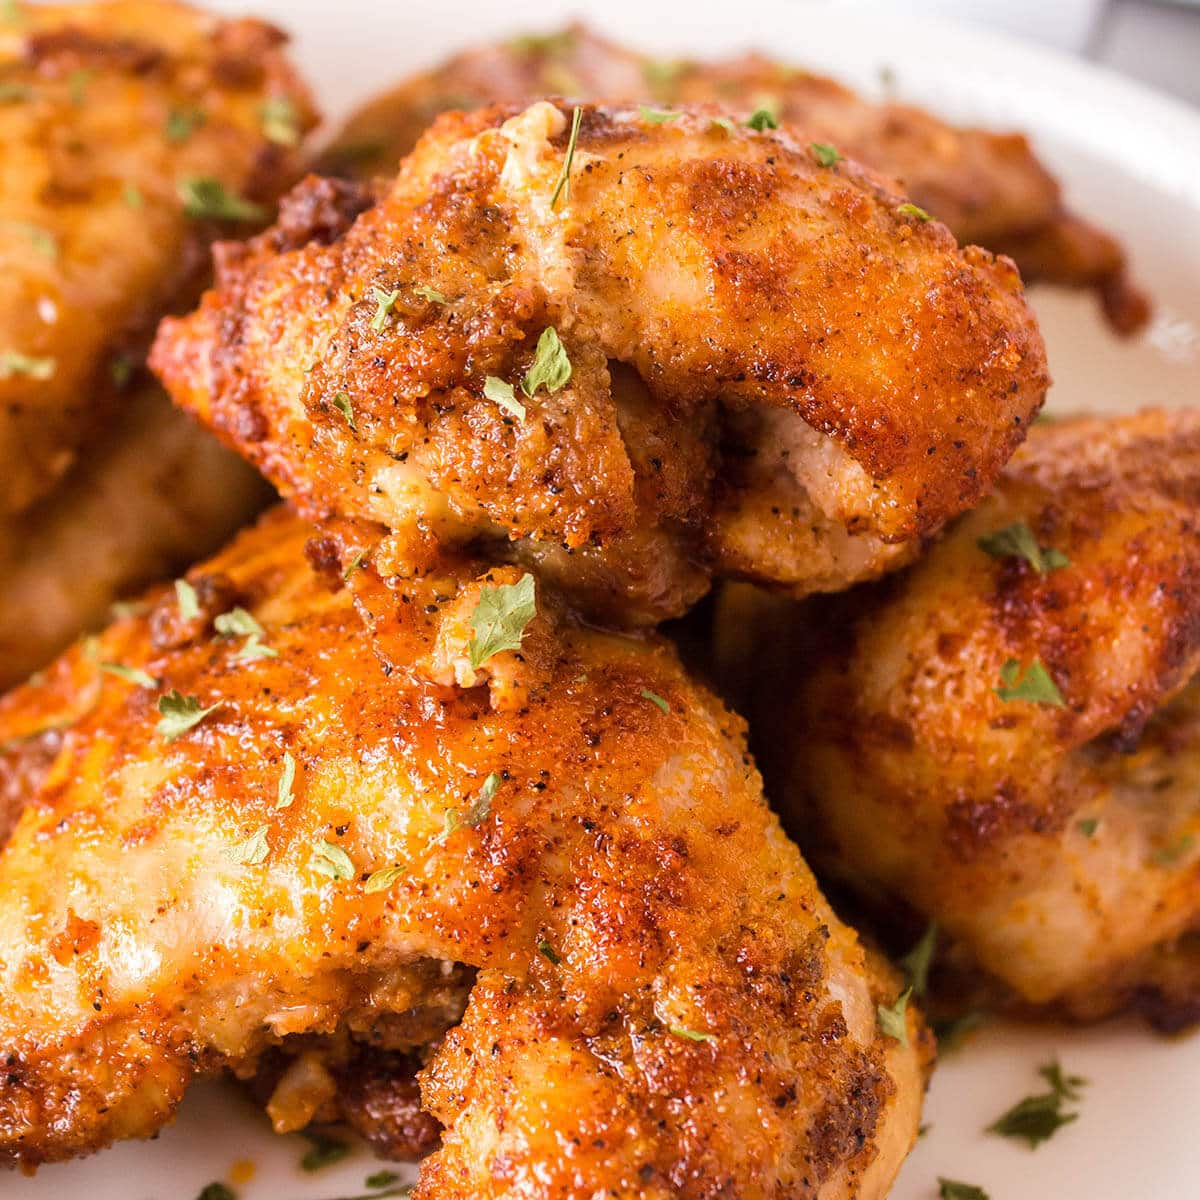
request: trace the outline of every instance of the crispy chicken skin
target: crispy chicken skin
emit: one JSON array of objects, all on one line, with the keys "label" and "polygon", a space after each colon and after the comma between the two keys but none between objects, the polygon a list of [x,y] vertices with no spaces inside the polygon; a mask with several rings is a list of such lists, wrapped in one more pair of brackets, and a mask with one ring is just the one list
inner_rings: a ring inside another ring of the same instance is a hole
[{"label": "crispy chicken skin", "polygon": [[925,110],[899,103],[870,101],[830,79],[753,54],[718,62],[652,59],[599,37],[575,24],[554,35],[519,38],[462,52],[433,70],[411,78],[355,113],[325,154],[324,169],[363,178],[391,173],[437,114],[451,108],[468,109],[495,102],[526,102],[548,94],[665,104],[713,102],[731,107],[741,115],[765,106],[815,139],[892,177],[918,203],[948,225],[961,243],[977,243],[1015,258],[1025,278],[1097,290],[1109,320],[1120,333],[1131,333],[1145,323],[1149,310],[1145,298],[1128,282],[1124,254],[1116,240],[1065,209],[1059,184],[1034,155],[1024,135],[950,125]]},{"label": "crispy chicken skin", "polygon": [[[1167,1027],[1200,1018],[1200,807],[1200,691],[1195,680],[1200,661],[1200,411],[1148,412],[1117,419],[1072,419],[1036,426],[989,499],[959,523],[910,571],[804,614],[829,648],[794,666],[781,703],[778,678],[758,706],[764,770],[779,802],[794,804],[798,829],[823,829],[810,848],[820,862],[863,886],[886,890],[928,915],[1020,1000],[1089,1019],[1132,1005]],[[1064,554],[1070,563],[1041,574],[1024,558],[986,553],[977,540],[1024,521],[1040,545]],[[1043,664],[1064,705],[999,696],[1008,661]],[[776,648],[806,636],[776,620],[766,643]]]},{"label": "crispy chicken skin", "polygon": [[[215,285],[196,314],[162,323],[151,360],[173,397],[241,450],[311,519],[333,513],[374,519],[418,543],[489,537],[528,539],[545,572],[588,589],[607,571],[611,608],[645,621],[677,614],[704,589],[709,571],[731,571],[804,591],[843,585],[892,567],[915,540],[976,501],[1024,435],[1047,384],[1043,346],[1012,263],[977,248],[959,249],[943,225],[922,220],[870,173],[849,162],[822,167],[805,139],[722,124],[714,111],[694,110],[664,124],[631,110],[585,107],[565,187],[571,107],[539,101],[527,110],[495,109],[442,117],[378,200],[350,185],[312,179],[287,197],[278,226],[243,247],[222,246]],[[573,372],[561,391],[517,392],[525,419],[485,395],[488,377],[519,385],[547,326],[559,332]],[[752,505],[769,508],[781,534],[738,519]],[[672,568],[647,581],[637,569],[649,560]]]},{"label": "crispy chicken skin", "polygon": [[111,604],[217,550],[233,533],[267,503],[271,490],[247,465],[170,404],[157,385],[145,378],[122,397],[120,411],[102,434],[89,441],[85,455],[50,492],[22,514],[0,518],[0,688],[10,687],[50,660],[82,631],[106,625]]},{"label": "crispy chicken skin", "polygon": [[[311,530],[280,509],[191,575],[201,615],[186,619],[171,589],[152,594],[149,612],[124,619],[0,702],[0,736],[37,784],[0,858],[0,1162],[33,1165],[93,1150],[116,1138],[150,1135],[167,1120],[190,1079],[225,1066],[248,1073],[271,1048],[301,1035],[383,1036],[398,1053],[432,1037],[444,1038],[420,1077],[424,1108],[445,1127],[442,1147],[423,1164],[417,1197],[882,1197],[916,1133],[929,1040],[911,1009],[905,1045],[877,1029],[876,1005],[893,1001],[901,984],[834,915],[763,800],[740,721],[686,676],[664,640],[603,633],[571,622],[541,585],[522,646],[470,667],[467,626],[483,587],[517,582],[521,568],[442,563],[420,578],[396,579],[386,543],[339,588],[343,551]],[[169,744],[156,731],[155,698],[173,688],[213,710]],[[238,604],[254,615],[274,656],[245,658],[245,638],[215,635],[213,616]],[[28,761],[30,737],[43,723],[57,729],[58,749],[39,769]],[[449,963],[477,970],[460,1023]],[[143,670],[160,681],[154,689],[97,669],[105,661]],[[278,800],[285,752],[296,762],[289,804]],[[391,886],[367,891],[370,873],[398,866]]]},{"label": "crispy chicken skin", "polygon": [[108,379],[119,354],[145,343],[164,306],[191,302],[203,281],[209,241],[231,223],[187,216],[179,188],[190,179],[217,180],[232,197],[268,202],[298,177],[298,148],[273,140],[262,113],[286,111],[297,136],[314,122],[307,95],[281,53],[282,34],[256,21],[223,21],[180,4],[150,0],[112,0],[106,3],[67,5],[9,4],[0,23],[0,372],[0,517],[20,512],[49,491],[120,403]]}]

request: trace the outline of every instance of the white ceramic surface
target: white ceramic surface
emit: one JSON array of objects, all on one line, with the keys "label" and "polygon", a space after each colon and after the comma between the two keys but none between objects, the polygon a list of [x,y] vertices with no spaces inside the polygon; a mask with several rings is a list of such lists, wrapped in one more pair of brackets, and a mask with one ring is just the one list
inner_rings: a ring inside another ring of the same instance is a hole
[{"label": "white ceramic surface", "polygon": [[[295,33],[297,54],[331,116],[412,68],[470,41],[583,14],[603,30],[666,54],[726,52],[753,44],[877,92],[881,66],[892,68],[901,95],[961,119],[1026,128],[1064,181],[1077,208],[1120,232],[1158,306],[1149,334],[1125,344],[1107,334],[1089,298],[1039,289],[1033,294],[1049,343],[1057,409],[1119,409],[1151,404],[1200,403],[1200,115],[1102,70],[994,35],[923,24],[896,16],[790,0],[759,0],[752,6],[542,0],[536,7],[449,0],[254,0],[253,7]],[[999,1026],[986,1029],[938,1069],[927,1104],[928,1128],[895,1187],[894,1200],[934,1200],[939,1175],[983,1185],[993,1200],[1194,1200],[1200,1193],[1200,1138],[1196,1134],[1200,1083],[1200,1035],[1166,1040],[1124,1020],[1085,1030]],[[239,1161],[253,1163],[253,1177],[236,1188],[242,1200],[315,1200],[361,1194],[365,1176],[381,1166],[364,1153],[313,1175],[299,1170],[303,1141],[271,1136],[262,1116],[232,1088],[211,1084],[194,1089],[175,1124],[153,1143],[121,1146],[83,1162],[45,1169],[33,1180],[0,1175],[1,1200],[192,1200],[206,1182],[231,1179]],[[1035,1068],[1053,1056],[1090,1080],[1076,1120],[1035,1152],[981,1131],[1005,1109],[1039,1087]],[[215,6],[237,12],[244,6],[220,0]]]}]

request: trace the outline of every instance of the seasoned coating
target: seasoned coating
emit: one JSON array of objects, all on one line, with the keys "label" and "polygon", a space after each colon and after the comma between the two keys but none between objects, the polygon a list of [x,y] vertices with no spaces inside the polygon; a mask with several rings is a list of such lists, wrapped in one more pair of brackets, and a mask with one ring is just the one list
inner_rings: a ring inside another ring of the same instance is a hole
[{"label": "seasoned coating", "polygon": [[600,38],[578,24],[554,34],[516,39],[471,49],[377,97],[352,116],[325,154],[324,169],[363,178],[392,173],[438,112],[499,102],[526,102],[547,95],[659,104],[715,102],[743,116],[765,106],[784,122],[899,181],[898,186],[950,228],[961,243],[977,243],[1015,258],[1024,278],[1096,290],[1112,326],[1120,333],[1135,332],[1148,319],[1148,302],[1129,282],[1124,254],[1116,240],[1065,209],[1059,184],[1034,154],[1024,134],[953,126],[921,108],[894,102],[873,102],[828,78],[753,54],[723,61],[657,60]]},{"label": "seasoned coating", "polygon": [[112,0],[104,3],[68,5],[8,4],[0,21],[0,287],[0,518],[21,512],[51,489],[121,404],[109,378],[128,350],[143,347],[164,306],[191,302],[202,284],[212,237],[254,225],[188,216],[181,190],[197,178],[218,182],[230,198],[269,203],[298,177],[298,149],[277,139],[302,134],[315,119],[306,95],[281,53],[282,34],[256,21],[222,21],[180,4],[150,0]]},{"label": "seasoned coating", "polygon": [[[1166,1026],[1200,1018],[1200,808],[1200,690],[1195,680],[1200,658],[1200,411],[1148,412],[1116,419],[1072,419],[1037,426],[1002,477],[995,494],[961,522],[909,572],[804,615],[811,628],[845,627],[815,663],[795,663],[781,703],[778,679],[763,700],[761,745],[779,803],[796,803],[798,828],[822,828],[820,859],[856,882],[889,892],[929,916],[1020,1000],[1090,1019],[1132,1005]],[[1070,560],[1041,574],[1027,558],[986,553],[977,540],[1024,521],[1036,541]],[[1064,704],[1044,684],[1038,700],[1000,697],[1037,662],[1043,666]],[[790,635],[777,621],[770,645],[786,644]]]},{"label": "seasoned coating", "polygon": [[[310,180],[286,199],[279,225],[241,248],[222,247],[216,285],[193,316],[163,322],[151,359],[174,398],[242,451],[311,519],[332,513],[374,519],[418,543],[489,537],[533,540],[535,557],[602,551],[616,591],[597,603],[644,621],[675,615],[702,591],[707,571],[731,571],[805,591],[848,583],[894,566],[893,544],[912,541],[976,501],[1020,440],[1046,389],[1044,349],[1012,263],[974,247],[960,250],[942,224],[924,221],[872,175],[848,161],[822,167],[805,140],[730,125],[713,110],[692,110],[666,123],[640,112],[585,106],[567,172],[571,108],[541,101],[523,112],[502,108],[442,117],[378,202],[352,185]],[[564,387],[516,393],[524,418],[485,392],[523,380],[547,327],[559,332],[572,372]],[[796,538],[762,552],[723,515],[761,501]],[[647,558],[640,546],[658,543],[655,563],[681,562],[671,578],[635,579],[626,564]],[[772,465],[757,472],[737,465],[762,454]],[[585,562],[581,591],[600,573]],[[570,562],[549,565],[567,583]],[[854,541],[845,554],[825,546]]]},{"label": "seasoned coating", "polygon": [[[423,1107],[445,1126],[442,1148],[425,1160],[416,1197],[850,1197],[883,1197],[916,1132],[929,1039],[910,1009],[904,1045],[877,1029],[877,1004],[892,1004],[901,985],[833,914],[764,802],[740,721],[687,677],[662,639],[612,635],[572,623],[541,587],[521,646],[470,667],[467,628],[483,587],[517,582],[520,568],[442,564],[421,578],[397,579],[385,544],[338,591],[344,556],[329,536],[307,543],[311,530],[280,510],[191,575],[200,615],[189,618],[164,588],[147,614],[122,620],[0,703],[0,741],[62,719],[64,704],[84,702],[0,858],[0,1161],[30,1166],[159,1129],[194,1076],[226,1066],[249,1072],[271,1048],[300,1035],[381,1032],[390,1050],[445,1038],[420,1077]],[[212,711],[169,743],[156,732],[156,698],[176,689]],[[254,615],[272,657],[245,657],[246,636],[216,636],[214,616],[237,605]],[[444,963],[478,969],[462,1021],[445,1030],[435,1013],[456,1011]],[[96,670],[105,661],[151,673],[155,688]],[[368,892],[364,881],[386,866],[400,868],[390,885]],[[279,799],[285,753],[294,756],[295,778]]]},{"label": "seasoned coating", "polygon": [[0,688],[9,688],[59,653],[80,631],[105,625],[112,603],[190,565],[197,557],[214,552],[266,503],[271,491],[252,469],[197,426],[193,420],[170,405],[158,386],[147,379],[131,387],[110,427],[88,444],[86,458],[75,465],[51,492],[19,516],[0,517]]}]

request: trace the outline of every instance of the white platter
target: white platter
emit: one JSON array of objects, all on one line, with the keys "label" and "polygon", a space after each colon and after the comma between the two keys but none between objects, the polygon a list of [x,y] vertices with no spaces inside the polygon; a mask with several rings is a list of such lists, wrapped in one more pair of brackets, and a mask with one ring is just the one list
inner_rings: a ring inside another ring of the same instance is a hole
[{"label": "white platter", "polygon": [[[1025,128],[1061,178],[1078,210],[1119,232],[1157,305],[1155,323],[1142,339],[1122,343],[1108,334],[1087,297],[1040,290],[1032,293],[1049,343],[1056,409],[1110,409],[1200,403],[1200,114],[1103,70],[995,35],[924,24],[872,8],[765,0],[739,8],[726,3],[648,4],[641,0],[542,0],[536,7],[449,0],[251,0],[248,5],[293,31],[297,55],[331,117],[406,72],[468,42],[582,15],[603,31],[665,54],[715,54],[753,45],[877,92],[880,67],[892,68],[901,97],[930,105],[955,118]],[[992,1200],[1189,1200],[1200,1195],[1200,1035],[1167,1040],[1123,1020],[1087,1030],[998,1026],[986,1029],[938,1069],[926,1108],[927,1131],[894,1189],[895,1200],[934,1200],[940,1175],[985,1186]],[[271,1135],[262,1116],[233,1089],[209,1083],[190,1094],[178,1121],[153,1143],[123,1145],[83,1162],[44,1169],[36,1178],[0,1177],[2,1200],[192,1200],[206,1182],[236,1179],[240,1200],[317,1200],[362,1194],[365,1175],[381,1168],[366,1153],[312,1175],[298,1169],[304,1142]],[[1005,1109],[1039,1086],[1035,1068],[1057,1054],[1067,1068],[1090,1079],[1077,1121],[1035,1152],[981,1131]],[[213,6],[237,12],[244,6],[219,0]]]}]

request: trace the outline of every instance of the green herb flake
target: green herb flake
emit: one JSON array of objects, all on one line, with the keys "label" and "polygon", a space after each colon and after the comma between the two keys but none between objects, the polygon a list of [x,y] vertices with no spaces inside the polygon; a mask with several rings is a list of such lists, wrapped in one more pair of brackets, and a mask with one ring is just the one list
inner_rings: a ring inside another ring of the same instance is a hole
[{"label": "green herb flake", "polygon": [[389,1170],[380,1170],[366,1177],[365,1186],[371,1189],[376,1189],[388,1187],[398,1182],[400,1177],[397,1173]]},{"label": "green herb flake", "polygon": [[1055,707],[1065,707],[1065,701],[1059,689],[1041,661],[1036,657],[1026,669],[1016,658],[1010,658],[1003,665],[1000,672],[1000,686],[993,689],[1003,702],[1024,701]]},{"label": "green herb flake", "polygon": [[675,86],[688,69],[688,63],[681,59],[647,60],[642,67],[643,76],[646,82],[651,88],[660,93],[668,91]]},{"label": "green herb flake", "polygon": [[283,757],[283,767],[278,781],[277,792],[276,810],[281,810],[290,807],[294,800],[293,787],[296,774],[296,760],[289,751],[285,751]]},{"label": "green herb flake", "polygon": [[300,144],[301,132],[299,116],[293,103],[286,97],[271,98],[260,106],[259,113],[261,129],[267,140],[277,144],[291,147]]},{"label": "green herb flake", "polygon": [[809,145],[820,166],[828,168],[834,166],[843,159],[838,150],[831,144],[814,142]]},{"label": "green herb flake", "polygon": [[434,841],[443,843],[460,828],[478,828],[490,815],[492,801],[499,787],[501,780],[499,773],[492,772],[488,775],[479,793],[464,816],[456,809],[448,809],[444,814],[442,831]]},{"label": "green herb flake", "polygon": [[573,111],[569,138],[562,168],[551,197],[550,208],[554,209],[561,195],[565,195],[569,204],[570,197],[570,177],[582,115],[582,109],[577,106]]},{"label": "green herb flake", "polygon": [[933,219],[931,215],[924,209],[917,205],[910,202],[906,202],[898,206],[896,210],[899,214],[906,216],[910,216],[922,222],[927,222]]},{"label": "green herb flake", "polygon": [[449,304],[447,297],[439,291],[429,286],[421,284],[422,285],[415,285],[412,289],[414,294],[430,303],[445,305]]},{"label": "green herb flake", "polygon": [[1090,1082],[1082,1076],[1065,1074],[1057,1058],[1038,1068],[1038,1073],[1050,1086],[1055,1094],[1067,1101],[1077,1102],[1082,1098],[1082,1089]]},{"label": "green herb flake", "polygon": [[1016,522],[978,539],[977,546],[994,557],[1015,557],[1024,559],[1042,576],[1054,571],[1071,565],[1068,557],[1054,548],[1040,546],[1028,524],[1024,522]]},{"label": "green herb flake", "polygon": [[554,326],[547,326],[539,337],[533,362],[521,381],[521,389],[531,399],[539,387],[544,387],[547,393],[553,394],[566,386],[572,376],[572,364]]},{"label": "green herb flake", "polygon": [[113,385],[119,390],[123,390],[131,380],[136,369],[136,365],[132,357],[126,354],[120,353],[113,357],[109,365],[109,372]]},{"label": "green herb flake", "polygon": [[173,689],[165,695],[159,697],[157,707],[161,716],[156,727],[157,732],[167,742],[172,742],[197,725],[220,705],[216,704],[203,708],[196,697],[184,695]]},{"label": "green herb flake", "polygon": [[537,951],[549,962],[555,966],[561,965],[562,960],[560,956],[549,942],[545,940],[542,940],[537,943]]},{"label": "green herb flake", "polygon": [[756,109],[746,121],[746,125],[757,132],[778,129],[779,125],[777,114],[768,107],[761,107]]},{"label": "green herb flake", "polygon": [[1195,836],[1191,834],[1186,834],[1173,843],[1162,847],[1153,854],[1153,861],[1157,864],[1163,866],[1174,866],[1191,851],[1195,843]]},{"label": "green herb flake", "polygon": [[248,611],[240,607],[235,608],[219,615],[214,619],[214,627],[220,635],[228,637],[247,636],[262,636],[264,631],[262,627]]},{"label": "green herb flake", "polygon": [[185,214],[191,218],[249,222],[265,221],[269,213],[264,207],[227,190],[222,182],[213,177],[190,177],[179,181],[178,193],[183,203]]},{"label": "green herb flake", "polygon": [[520,648],[526,627],[536,614],[535,580],[531,574],[525,573],[515,585],[482,586],[478,602],[469,619],[469,624],[474,634],[467,646],[469,662],[472,668],[477,668],[497,653]]},{"label": "green herb flake", "polygon": [[393,307],[400,294],[399,289],[387,292],[376,286],[371,289],[373,298],[376,302],[377,307],[370,323],[370,328],[377,332],[382,330]]},{"label": "green herb flake", "polygon": [[133,183],[127,182],[122,185],[122,198],[127,207],[138,211],[144,207],[144,198],[140,189]]},{"label": "green herb flake", "polygon": [[913,990],[911,986],[900,993],[892,1006],[877,1005],[877,1015],[879,1027],[883,1033],[897,1041],[903,1046],[908,1046],[907,1023],[907,1007]]},{"label": "green herb flake", "polygon": [[194,587],[185,579],[181,578],[175,581],[175,587],[177,602],[181,617],[186,621],[190,621],[199,617],[201,613],[197,594]]},{"label": "green herb flake", "polygon": [[971,1010],[957,1017],[932,1022],[937,1042],[939,1054],[947,1054],[960,1048],[969,1036],[987,1022],[988,1014],[982,1010]]},{"label": "green herb flake", "polygon": [[663,124],[678,120],[683,114],[677,111],[658,109],[645,105],[639,105],[639,112],[642,119],[650,124]]},{"label": "green herb flake", "polygon": [[732,134],[735,129],[735,125],[732,119],[723,116],[710,119],[709,131],[717,129],[724,131],[725,133]]},{"label": "green herb flake", "polygon": [[164,132],[168,141],[177,144],[186,142],[196,130],[200,128],[207,120],[207,114],[201,108],[191,107],[171,110],[165,123]]},{"label": "green herb flake", "polygon": [[310,1142],[310,1147],[301,1160],[300,1165],[303,1170],[309,1172],[316,1171],[340,1161],[350,1154],[350,1145],[342,1139],[325,1134],[306,1132],[303,1136]]},{"label": "green herb flake", "polygon": [[[37,253],[50,260],[55,260],[58,256],[58,244],[55,235],[50,231],[36,224],[23,221],[0,219],[0,228],[7,229],[25,238]],[[0,85],[0,103],[3,103],[3,85]]]},{"label": "green herb flake", "polygon": [[347,392],[339,391],[332,397],[331,405],[342,415],[351,431],[357,433],[358,429],[353,411],[351,400]]},{"label": "green herb flake", "polygon": [[142,687],[152,689],[158,687],[160,681],[143,670],[115,662],[101,661],[97,664],[101,671],[112,675]]},{"label": "green herb flake", "polygon": [[27,355],[16,351],[0,351],[0,380],[14,378],[19,376],[39,381],[49,380],[56,373],[56,360],[52,357],[39,357]]},{"label": "green herb flake", "polygon": [[905,974],[915,996],[923,996],[927,993],[929,971],[934,957],[938,938],[938,927],[936,922],[931,922],[920,939],[907,954],[898,961]]},{"label": "green herb flake", "polygon": [[938,1176],[939,1200],[989,1200],[988,1193],[980,1187],[962,1182]]},{"label": "green herb flake", "polygon": [[370,874],[364,883],[363,890],[367,893],[375,893],[385,890],[398,880],[404,872],[404,867],[392,865],[377,870]]},{"label": "green herb flake", "polygon": [[1091,838],[1095,835],[1100,823],[1098,818],[1086,818],[1077,822],[1077,827],[1082,834],[1087,838]]},{"label": "green herb flake", "polygon": [[343,848],[326,840],[322,840],[315,844],[312,864],[314,870],[334,880],[343,880],[352,878],[355,873],[353,862]]},{"label": "green herb flake", "polygon": [[1078,1113],[1066,1113],[1062,1111],[1063,1097],[1055,1091],[1028,1097],[1016,1104],[985,1130],[1003,1137],[1026,1141],[1031,1149],[1035,1149],[1043,1142],[1048,1140],[1063,1126],[1077,1119]]},{"label": "green herb flake", "polygon": [[368,555],[368,551],[364,549],[357,552],[343,572],[343,581],[347,581],[358,571],[364,567]]},{"label": "green herb flake", "polygon": [[524,420],[526,415],[525,407],[516,397],[513,385],[495,376],[488,375],[485,379],[483,390],[484,396],[496,404],[502,409],[512,414],[519,420]]},{"label": "green herb flake", "polygon": [[717,1036],[710,1032],[702,1031],[675,1024],[671,1024],[666,1027],[670,1033],[676,1036],[697,1042],[711,1042],[717,1040]]},{"label": "green herb flake", "polygon": [[223,1183],[219,1182],[214,1182],[206,1185],[197,1196],[197,1200],[237,1200],[237,1195],[233,1190]]},{"label": "green herb flake", "polygon": [[649,689],[643,688],[640,693],[641,698],[648,700],[665,713],[670,713],[670,707],[667,701],[661,696]]},{"label": "green herb flake", "polygon": [[92,69],[78,68],[68,74],[68,90],[71,103],[77,107],[81,107],[86,99],[86,90],[95,73]]},{"label": "green herb flake", "polygon": [[259,826],[244,840],[222,849],[223,855],[232,862],[239,865],[259,865],[265,860],[269,852],[269,845],[267,839],[268,825],[264,824]]}]

